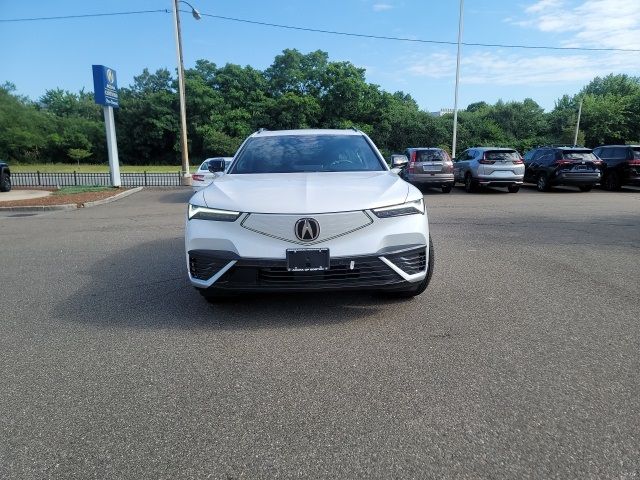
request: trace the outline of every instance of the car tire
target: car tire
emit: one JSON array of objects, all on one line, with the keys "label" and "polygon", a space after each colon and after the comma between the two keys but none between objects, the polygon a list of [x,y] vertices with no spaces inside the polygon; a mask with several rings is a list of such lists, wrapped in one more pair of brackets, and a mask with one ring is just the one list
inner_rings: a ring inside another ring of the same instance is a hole
[{"label": "car tire", "polygon": [[580,191],[583,192],[588,192],[592,190],[593,186],[591,185],[580,185],[579,188]]},{"label": "car tire", "polygon": [[618,174],[615,172],[610,172],[605,175],[603,183],[604,188],[609,191],[616,191],[621,189],[621,183]]},{"label": "car tire", "polygon": [[507,188],[509,193],[516,193],[519,191],[520,187],[519,185],[509,185]]},{"label": "car tire", "polygon": [[389,292],[381,292],[383,295],[395,298],[401,298],[406,299],[414,297],[424,292],[430,283],[434,271],[435,253],[431,236],[429,235],[428,267],[425,278],[416,286],[414,286],[409,289],[403,291]]},{"label": "car tire", "polygon": [[6,192],[10,191],[12,187],[10,174],[4,173],[0,175],[0,192]]},{"label": "car tire", "polygon": [[470,173],[466,173],[464,180],[465,190],[468,193],[473,193],[477,192],[478,188],[477,184],[473,179]]},{"label": "car tire", "polygon": [[452,189],[452,185],[441,186],[442,193],[450,193]]},{"label": "car tire", "polygon": [[546,174],[542,173],[539,173],[536,180],[536,187],[539,192],[546,192],[550,190],[550,186]]}]

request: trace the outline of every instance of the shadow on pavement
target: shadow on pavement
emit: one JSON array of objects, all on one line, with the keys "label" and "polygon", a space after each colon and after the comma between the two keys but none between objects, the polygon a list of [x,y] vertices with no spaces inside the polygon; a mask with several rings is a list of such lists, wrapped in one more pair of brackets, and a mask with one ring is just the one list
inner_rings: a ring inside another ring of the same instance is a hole
[{"label": "shadow on pavement", "polygon": [[403,301],[393,299],[377,298],[366,292],[337,292],[298,294],[266,294],[244,295],[224,303],[212,305],[206,302],[190,284],[187,277],[182,237],[144,243],[100,260],[81,272],[85,283],[77,292],[57,305],[53,313],[62,320],[108,327],[173,328],[242,329],[265,328],[294,328],[312,325],[347,322],[365,318],[379,311],[385,306]]},{"label": "shadow on pavement", "polygon": [[181,204],[186,204],[194,193],[191,187],[182,187],[169,190],[162,190],[163,194],[157,197],[157,201],[162,203]]}]

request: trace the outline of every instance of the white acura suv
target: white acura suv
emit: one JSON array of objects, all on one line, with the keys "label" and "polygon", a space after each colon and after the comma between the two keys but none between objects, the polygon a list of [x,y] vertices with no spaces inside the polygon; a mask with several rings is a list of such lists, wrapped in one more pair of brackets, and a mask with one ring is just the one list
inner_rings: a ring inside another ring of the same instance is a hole
[{"label": "white acura suv", "polygon": [[390,170],[379,151],[366,134],[356,130],[310,130],[262,131],[250,135],[241,146],[227,172],[206,188],[194,194],[189,202],[185,233],[186,262],[190,281],[208,301],[237,292],[266,291],[320,291],[355,289],[388,292],[398,296],[411,297],[422,293],[429,284],[433,271],[434,255],[422,193]]}]

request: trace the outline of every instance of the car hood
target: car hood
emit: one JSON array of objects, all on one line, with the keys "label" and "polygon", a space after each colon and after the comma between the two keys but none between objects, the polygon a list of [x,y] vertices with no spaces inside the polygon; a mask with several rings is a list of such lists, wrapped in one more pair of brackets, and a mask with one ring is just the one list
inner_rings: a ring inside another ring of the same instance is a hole
[{"label": "car hood", "polygon": [[210,186],[193,196],[192,202],[214,208],[255,213],[320,213],[361,210],[403,203],[407,198],[411,186],[389,170],[380,172],[326,172],[267,174],[245,174],[223,175],[216,179]]}]

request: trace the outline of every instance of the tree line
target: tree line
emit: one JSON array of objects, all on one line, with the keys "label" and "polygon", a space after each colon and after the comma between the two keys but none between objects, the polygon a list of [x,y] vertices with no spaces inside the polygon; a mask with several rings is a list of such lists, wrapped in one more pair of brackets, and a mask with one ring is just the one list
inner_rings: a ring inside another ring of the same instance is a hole
[{"label": "tree line", "polygon": [[[436,116],[420,109],[412,96],[402,92],[389,93],[365,80],[365,70],[347,62],[329,61],[327,53],[319,50],[306,54],[288,48],[275,58],[271,66],[264,70],[230,64],[219,67],[208,60],[198,60],[193,68],[185,71],[189,149],[193,163],[207,156],[231,156],[246,136],[260,128],[275,129],[310,128],[358,128],[367,133],[386,155],[413,146],[438,146],[450,150],[453,121],[452,115]],[[579,143],[591,147],[602,144],[640,142],[640,78],[614,74],[595,78],[576,95],[565,95],[557,100],[554,110],[546,112],[530,97],[520,102],[473,103],[459,113],[458,150],[473,146],[511,146],[522,152],[540,144],[572,144],[579,101],[583,100]],[[16,94],[15,86],[7,82],[0,87],[0,159],[23,163],[68,162],[103,163],[107,160],[102,109],[94,103],[92,91],[73,93],[59,88],[48,90],[37,102]],[[168,69],[160,69],[153,73],[144,68],[130,86],[119,89],[120,108],[115,111],[120,160],[126,164],[180,164],[177,80]]]}]

